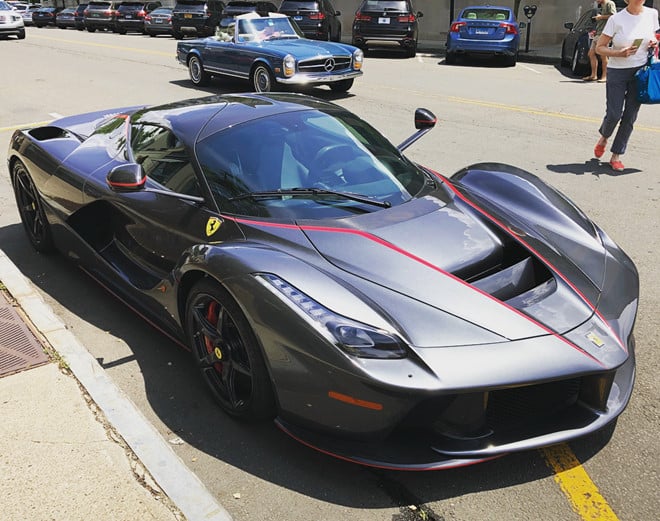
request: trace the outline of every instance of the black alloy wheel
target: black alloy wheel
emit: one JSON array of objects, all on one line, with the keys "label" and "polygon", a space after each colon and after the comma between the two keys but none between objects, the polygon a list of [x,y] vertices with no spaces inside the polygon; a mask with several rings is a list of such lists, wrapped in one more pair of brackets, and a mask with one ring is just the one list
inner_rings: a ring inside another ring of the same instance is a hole
[{"label": "black alloy wheel", "polygon": [[12,168],[12,183],[19,213],[30,242],[37,251],[44,253],[49,253],[55,250],[49,223],[48,224],[40,197],[34,184],[24,164],[20,161],[16,161]]},{"label": "black alloy wheel", "polygon": [[275,401],[267,369],[257,340],[245,316],[238,305],[228,292],[217,283],[204,278],[192,288],[187,300],[185,325],[193,357],[214,397],[227,414],[245,420],[259,420],[273,417],[275,412]]}]

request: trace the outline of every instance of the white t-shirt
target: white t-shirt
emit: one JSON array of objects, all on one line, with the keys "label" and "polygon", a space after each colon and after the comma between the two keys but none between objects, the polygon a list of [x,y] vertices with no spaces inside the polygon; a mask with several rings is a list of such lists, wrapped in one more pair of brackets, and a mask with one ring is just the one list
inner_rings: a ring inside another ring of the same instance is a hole
[{"label": "white t-shirt", "polygon": [[638,15],[631,15],[627,9],[623,9],[610,17],[607,21],[603,34],[612,38],[613,49],[620,49],[631,46],[635,39],[642,38],[642,43],[635,54],[628,57],[608,57],[608,67],[621,69],[642,66],[647,62],[649,42],[656,39],[655,34],[659,27],[658,10],[651,8],[643,7],[643,11]]}]

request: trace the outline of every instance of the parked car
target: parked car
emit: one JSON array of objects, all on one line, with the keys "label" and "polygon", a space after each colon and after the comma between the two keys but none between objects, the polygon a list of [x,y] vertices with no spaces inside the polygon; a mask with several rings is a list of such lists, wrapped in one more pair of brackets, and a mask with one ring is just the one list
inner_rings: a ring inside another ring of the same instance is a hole
[{"label": "parked car", "polygon": [[61,7],[42,7],[33,12],[32,17],[32,22],[35,27],[40,28],[50,25],[55,26],[57,14],[64,9]]},{"label": "parked car", "polygon": [[56,17],[55,24],[58,28],[65,29],[70,27],[72,28],[76,28],[75,17],[76,8],[66,8],[59,12]]},{"label": "parked car", "polygon": [[159,7],[144,17],[144,27],[145,33],[152,37],[154,37],[160,34],[166,34],[171,35],[173,34],[172,27],[172,8]]},{"label": "parked car", "polygon": [[[115,297],[187,350],[205,386],[222,411],[238,421],[273,420],[282,431],[310,447],[348,461],[388,469],[424,470],[459,467],[514,453],[579,439],[615,423],[630,401],[635,379],[635,322],[639,301],[639,275],[631,258],[573,202],[533,174],[503,163],[473,163],[449,177],[438,174],[445,166],[423,167],[405,156],[408,146],[435,126],[436,117],[424,108],[414,111],[415,131],[397,147],[361,118],[336,104],[297,93],[215,95],[156,106],[112,107],[15,131],[8,141],[7,167],[26,238],[37,252],[60,251]],[[168,356],[162,345],[150,355],[159,361]],[[39,263],[62,262],[63,258],[42,256]],[[466,143],[465,154],[469,157],[475,143]]]},{"label": "parked car", "polygon": [[32,16],[34,12],[42,7],[41,4],[30,4],[25,10],[21,11],[21,15],[23,19],[25,26],[32,26]]},{"label": "parked car", "polygon": [[173,10],[172,16],[173,34],[176,39],[182,39],[184,35],[201,36],[210,36],[214,34],[219,25],[225,5],[221,0],[178,0]]},{"label": "parked car", "polygon": [[236,16],[251,12],[255,12],[261,16],[265,16],[272,12],[277,12],[277,6],[272,2],[249,0],[239,0],[237,1],[231,1],[226,4],[222,13],[219,28],[223,30],[233,23]]},{"label": "parked car", "polygon": [[21,14],[13,9],[9,4],[1,0],[0,1],[0,39],[5,39],[10,36],[15,36],[19,39],[25,39],[25,27],[24,20]]},{"label": "parked car", "polygon": [[563,40],[561,50],[561,66],[570,66],[572,73],[579,76],[583,76],[591,71],[590,60],[588,56],[588,52],[596,29],[596,21],[592,18],[598,14],[598,9],[586,9],[575,23],[571,22],[565,22],[564,27],[569,30]]},{"label": "parked car", "polygon": [[333,91],[346,92],[352,87],[355,78],[362,74],[363,52],[358,48],[341,43],[316,41],[303,38],[287,16],[279,14],[261,18],[255,13],[237,16],[234,30],[212,39],[179,42],[177,46],[177,57],[179,62],[188,67],[190,78],[194,85],[207,85],[212,75],[223,75],[243,78],[250,81],[252,90],[259,92],[277,90],[278,86],[299,86],[328,85]]},{"label": "parked car", "polygon": [[514,66],[518,58],[520,38],[519,27],[512,9],[508,7],[485,5],[467,7],[460,11],[459,15],[451,24],[446,43],[446,64],[453,64],[459,56],[475,56],[502,57],[507,65]]},{"label": "parked car", "polygon": [[84,25],[88,32],[94,32],[98,29],[116,31],[116,23],[115,25],[116,11],[120,3],[112,0],[91,0],[84,11]]},{"label": "parked car", "polygon": [[330,0],[319,0],[315,1],[303,0],[283,0],[279,8],[279,12],[290,16],[296,23],[304,34],[306,38],[340,42],[342,31],[341,22],[341,12],[336,10]]},{"label": "parked car", "polygon": [[162,5],[160,1],[153,1],[149,2],[139,1],[123,1],[118,7],[115,16],[115,28],[117,33],[125,34],[129,31],[144,33],[144,19],[146,15]]},{"label": "parked car", "polygon": [[364,50],[371,47],[394,42],[404,49],[409,57],[415,57],[418,41],[418,19],[424,15],[421,11],[415,13],[411,0],[363,0],[356,12],[352,28],[352,43]]},{"label": "parked car", "polygon": [[89,4],[83,3],[75,7],[75,25],[76,29],[81,30],[85,30],[84,19],[84,12]]}]

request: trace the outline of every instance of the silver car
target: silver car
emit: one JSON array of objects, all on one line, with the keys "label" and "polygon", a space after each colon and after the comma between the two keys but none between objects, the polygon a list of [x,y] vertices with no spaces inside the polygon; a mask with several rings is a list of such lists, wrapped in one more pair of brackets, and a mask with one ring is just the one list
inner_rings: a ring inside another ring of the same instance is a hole
[{"label": "silver car", "polygon": [[4,39],[11,35],[17,36],[19,40],[25,38],[25,30],[23,18],[19,12],[13,9],[11,5],[4,1],[0,0],[0,38]]}]

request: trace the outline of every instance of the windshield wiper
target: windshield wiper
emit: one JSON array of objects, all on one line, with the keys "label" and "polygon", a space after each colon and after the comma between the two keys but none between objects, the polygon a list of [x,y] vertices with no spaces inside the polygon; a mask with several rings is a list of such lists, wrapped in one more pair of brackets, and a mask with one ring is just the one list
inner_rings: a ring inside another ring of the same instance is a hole
[{"label": "windshield wiper", "polygon": [[342,192],[317,188],[293,188],[291,189],[282,189],[267,191],[261,191],[245,193],[229,198],[228,201],[235,201],[250,198],[266,198],[286,196],[334,196],[366,204],[387,208],[391,207],[390,201],[380,201],[369,197],[347,192]]}]

